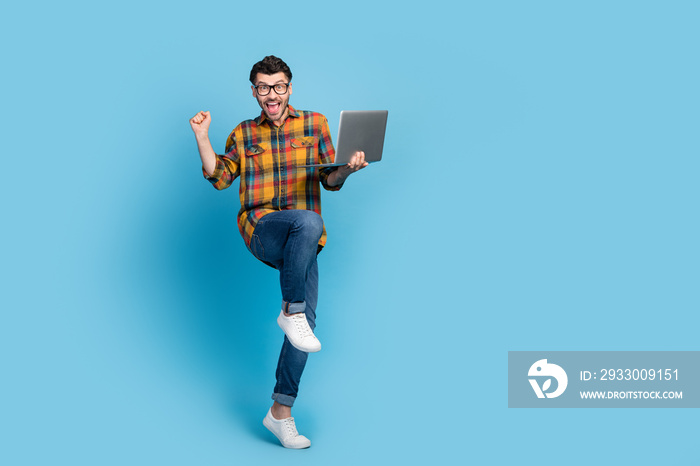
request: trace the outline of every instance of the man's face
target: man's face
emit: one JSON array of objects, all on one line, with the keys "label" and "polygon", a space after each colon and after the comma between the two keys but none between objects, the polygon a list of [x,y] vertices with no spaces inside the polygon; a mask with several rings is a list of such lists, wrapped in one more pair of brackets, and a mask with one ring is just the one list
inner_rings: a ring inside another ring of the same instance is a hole
[{"label": "man's face", "polygon": [[[251,86],[254,96],[266,115],[276,126],[280,126],[284,121],[288,115],[288,104],[289,98],[292,93],[292,86],[288,82],[286,76],[282,71],[272,75],[258,73],[255,80],[255,85],[260,86],[268,86],[270,89],[268,95],[262,95],[256,90],[255,86]],[[277,94],[274,88],[276,84],[289,84],[287,92],[281,95]]]}]

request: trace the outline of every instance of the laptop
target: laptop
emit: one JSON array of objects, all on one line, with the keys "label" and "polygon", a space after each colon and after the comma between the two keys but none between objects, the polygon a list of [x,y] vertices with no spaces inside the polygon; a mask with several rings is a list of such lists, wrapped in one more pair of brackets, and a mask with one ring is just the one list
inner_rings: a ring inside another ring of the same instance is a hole
[{"label": "laptop", "polygon": [[349,163],[356,151],[364,151],[366,163],[381,161],[385,135],[386,124],[388,115],[388,110],[379,110],[377,111],[341,111],[334,163],[300,165],[300,167],[324,167],[343,166]]}]

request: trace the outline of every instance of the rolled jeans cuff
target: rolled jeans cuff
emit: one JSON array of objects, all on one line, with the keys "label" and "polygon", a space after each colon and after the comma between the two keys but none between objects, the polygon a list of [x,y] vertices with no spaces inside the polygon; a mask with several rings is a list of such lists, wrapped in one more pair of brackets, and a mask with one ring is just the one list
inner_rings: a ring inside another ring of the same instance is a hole
[{"label": "rolled jeans cuff", "polygon": [[279,404],[287,406],[292,407],[296,398],[292,396],[277,393],[273,393],[271,398]]},{"label": "rolled jeans cuff", "polygon": [[305,312],[306,302],[296,302],[290,303],[283,300],[282,303],[282,310],[288,314],[292,314],[301,313]]}]

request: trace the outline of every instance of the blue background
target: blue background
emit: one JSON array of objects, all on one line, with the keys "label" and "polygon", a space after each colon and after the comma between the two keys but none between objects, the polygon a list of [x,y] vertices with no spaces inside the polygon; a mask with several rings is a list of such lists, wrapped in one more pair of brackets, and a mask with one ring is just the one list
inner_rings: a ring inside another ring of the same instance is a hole
[{"label": "blue background", "polygon": [[[699,297],[698,132],[700,101],[696,2],[605,1],[455,2],[440,0],[416,5],[372,1],[241,4],[230,2],[37,2],[6,5],[1,19],[2,59],[2,311],[0,323],[0,463],[93,465],[290,464],[539,464],[555,459],[561,464],[699,464],[695,410],[516,410],[507,408],[507,350],[697,350]],[[320,257],[321,279],[318,332],[325,350],[311,357],[294,414],[313,447],[303,452],[284,451],[260,423],[268,407],[281,333],[275,322],[280,300],[276,274],[249,255],[236,229],[237,187],[217,193],[203,178],[188,118],[203,109],[212,111],[211,139],[219,153],[235,124],[260,112],[246,81],[253,63],[269,53],[282,57],[294,72],[292,106],[326,113],[335,137],[340,109],[389,109],[385,160],[353,176],[342,191],[322,197],[330,242]]]}]

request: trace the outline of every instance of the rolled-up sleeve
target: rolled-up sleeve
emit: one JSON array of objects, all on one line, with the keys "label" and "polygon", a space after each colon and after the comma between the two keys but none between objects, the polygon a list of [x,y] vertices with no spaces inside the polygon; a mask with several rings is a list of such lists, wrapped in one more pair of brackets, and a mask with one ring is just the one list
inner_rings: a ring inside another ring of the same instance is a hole
[{"label": "rolled-up sleeve", "polygon": [[[335,150],[333,146],[327,119],[323,116],[321,123],[321,134],[318,145],[319,151],[319,160],[321,164],[333,163],[335,158]],[[328,178],[331,173],[337,169],[337,167],[330,167],[319,170],[319,179],[325,190],[332,191],[336,191],[340,190],[343,184],[335,186],[330,186],[328,183]]]},{"label": "rolled-up sleeve", "polygon": [[216,164],[215,169],[212,175],[208,175],[204,168],[202,169],[204,177],[218,190],[227,189],[240,174],[240,160],[233,132],[227,140],[226,149],[226,154],[222,155],[216,155]]}]

